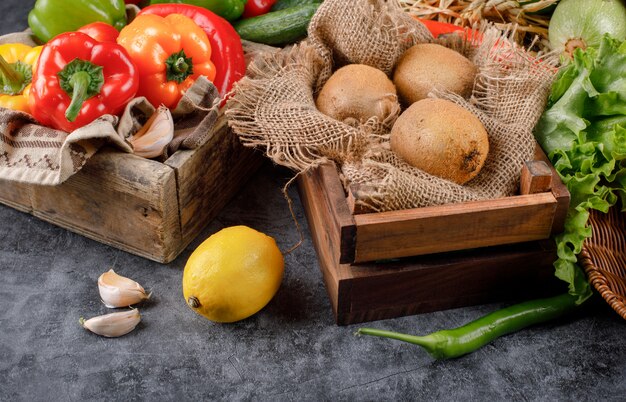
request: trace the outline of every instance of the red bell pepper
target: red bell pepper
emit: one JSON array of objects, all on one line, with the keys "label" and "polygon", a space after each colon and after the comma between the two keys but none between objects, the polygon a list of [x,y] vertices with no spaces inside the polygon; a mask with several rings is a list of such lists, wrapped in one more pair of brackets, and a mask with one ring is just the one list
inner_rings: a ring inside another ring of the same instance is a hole
[{"label": "red bell pepper", "polygon": [[100,42],[111,42],[115,43],[120,33],[111,25],[104,22],[93,22],[82,27],[77,30],[77,32],[81,32],[86,34],[90,36]]},{"label": "red bell pepper", "polygon": [[243,14],[242,16],[244,19],[254,17],[268,13],[277,0],[248,0],[245,5]]},{"label": "red bell pepper", "polygon": [[88,35],[80,32],[71,32],[58,35],[45,45],[39,58],[30,93],[29,103],[33,116],[42,124],[69,132],[88,124],[104,114],[119,115],[125,106],[136,94],[139,84],[137,68],[124,48],[114,43],[106,42],[99,42]]},{"label": "red bell pepper", "polygon": [[245,75],[246,65],[240,37],[228,21],[204,8],[186,4],[167,4],[155,4],[142,9],[139,15],[146,14],[154,14],[164,17],[170,14],[181,14],[190,18],[205,31],[209,39],[212,51],[211,59],[216,69],[216,74],[213,82],[222,97],[230,91],[234,83]]}]

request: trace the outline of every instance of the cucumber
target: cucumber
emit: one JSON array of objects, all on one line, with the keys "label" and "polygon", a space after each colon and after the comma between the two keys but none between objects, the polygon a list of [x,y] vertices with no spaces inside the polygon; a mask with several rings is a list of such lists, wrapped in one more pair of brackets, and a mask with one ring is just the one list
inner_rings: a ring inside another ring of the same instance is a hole
[{"label": "cucumber", "polygon": [[284,45],[295,42],[307,35],[307,29],[310,21],[319,6],[319,3],[313,3],[296,6],[247,19],[241,20],[233,24],[235,29],[241,38],[249,41],[271,45]]},{"label": "cucumber", "polygon": [[270,11],[276,11],[297,6],[307,4],[320,3],[324,0],[277,0],[275,4],[272,7]]}]

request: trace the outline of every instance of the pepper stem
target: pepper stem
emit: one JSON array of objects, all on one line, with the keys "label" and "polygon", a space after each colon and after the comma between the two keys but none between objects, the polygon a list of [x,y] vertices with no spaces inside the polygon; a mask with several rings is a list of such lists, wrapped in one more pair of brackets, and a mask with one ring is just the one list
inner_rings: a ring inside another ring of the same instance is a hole
[{"label": "pepper stem", "polygon": [[190,67],[188,63],[187,65],[186,59],[183,57],[179,57],[174,64],[173,68],[175,72],[182,73],[186,73],[189,69]]},{"label": "pepper stem", "polygon": [[8,95],[19,95],[32,80],[32,74],[31,67],[25,63],[19,61],[14,63],[8,63],[5,58],[0,55],[0,80],[1,82],[0,93]]},{"label": "pepper stem", "polygon": [[192,58],[186,56],[184,50],[180,51],[169,56],[165,62],[166,66],[166,77],[167,81],[174,81],[180,84],[188,77],[193,74],[193,67]]},{"label": "pepper stem", "polygon": [[431,337],[427,336],[416,336],[402,333],[372,328],[365,327],[357,329],[356,335],[366,335],[375,336],[398,340],[418,345],[426,349],[428,353],[433,353],[436,345],[436,340]]},{"label": "pepper stem", "polygon": [[100,93],[104,81],[103,68],[88,61],[75,59],[69,63],[57,74],[59,79],[59,85],[71,99],[71,103],[66,110],[65,116],[69,122],[75,121],[79,114],[85,101],[94,96]]},{"label": "pepper stem", "polygon": [[83,104],[88,98],[87,93],[89,85],[89,74],[85,72],[79,72],[74,74],[70,80],[73,89],[71,102],[66,111],[65,115],[68,121],[73,122],[77,117]]}]

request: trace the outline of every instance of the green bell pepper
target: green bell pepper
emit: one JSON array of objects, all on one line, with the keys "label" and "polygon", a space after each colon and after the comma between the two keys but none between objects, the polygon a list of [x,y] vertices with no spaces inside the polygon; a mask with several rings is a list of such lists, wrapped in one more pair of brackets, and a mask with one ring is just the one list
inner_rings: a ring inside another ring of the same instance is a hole
[{"label": "green bell pepper", "polygon": [[28,24],[34,35],[45,43],[57,35],[66,32],[74,31],[87,24],[98,21],[106,22],[119,30],[126,25],[127,20],[124,0],[37,0],[33,8],[28,15]]},{"label": "green bell pepper", "polygon": [[230,21],[233,21],[239,18],[243,14],[245,3],[246,5],[247,0],[168,0],[151,0],[150,4],[175,3],[182,3],[202,7],[209,10],[218,15]]}]

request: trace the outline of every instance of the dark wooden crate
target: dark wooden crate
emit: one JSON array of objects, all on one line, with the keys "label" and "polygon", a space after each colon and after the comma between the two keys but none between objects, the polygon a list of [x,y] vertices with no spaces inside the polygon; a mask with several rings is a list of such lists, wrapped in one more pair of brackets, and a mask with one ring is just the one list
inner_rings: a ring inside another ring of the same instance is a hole
[{"label": "dark wooden crate", "polygon": [[561,232],[569,203],[569,194],[539,149],[535,161],[529,161],[523,171],[521,195],[499,199],[383,213],[358,214],[350,191],[345,192],[334,164],[325,165],[301,175],[298,181],[300,195],[306,214],[337,323],[341,325],[388,318],[546,293],[557,285],[552,264],[557,257],[551,234]]},{"label": "dark wooden crate", "polygon": [[259,166],[263,162],[260,154],[243,147],[222,118],[218,122],[210,139],[197,149],[178,151],[163,163],[109,149],[101,150],[89,160],[83,169],[58,186],[30,185],[0,180],[0,202],[54,224],[111,246],[163,263],[171,262],[220,211]]}]

